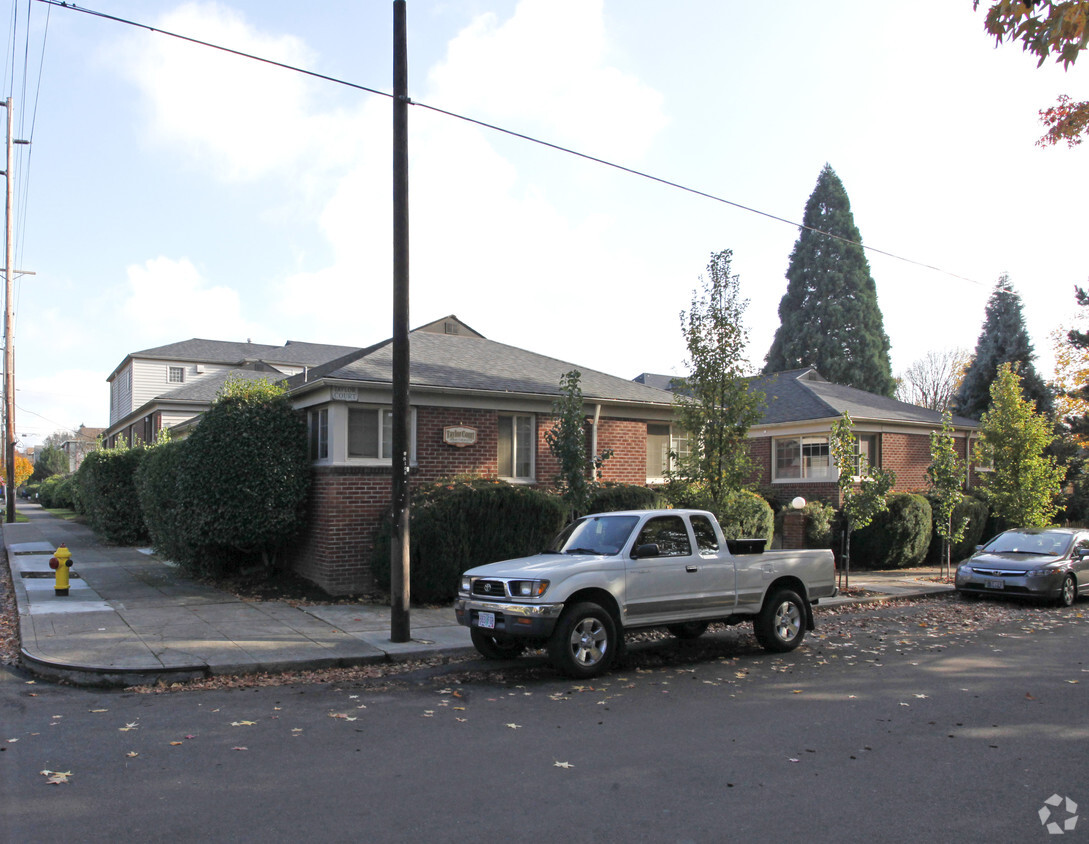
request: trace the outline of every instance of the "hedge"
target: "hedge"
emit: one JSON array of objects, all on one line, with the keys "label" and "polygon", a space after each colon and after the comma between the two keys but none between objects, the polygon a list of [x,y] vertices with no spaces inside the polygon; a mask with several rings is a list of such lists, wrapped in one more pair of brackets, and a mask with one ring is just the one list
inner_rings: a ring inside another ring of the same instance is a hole
[{"label": "hedge", "polygon": [[134,448],[124,447],[96,450],[85,457],[77,473],[79,497],[89,525],[96,534],[107,542],[120,545],[130,545],[146,542],[148,537],[135,487],[135,474],[146,452],[142,445]]},{"label": "hedge", "polygon": [[[456,596],[459,577],[465,570],[482,564],[536,554],[546,547],[562,527],[565,520],[565,507],[559,496],[538,490],[489,480],[436,484],[415,493],[410,508],[410,591],[412,600],[425,603],[448,602]],[[387,518],[376,535],[372,571],[377,585],[389,590],[392,520]]]},{"label": "hedge", "polygon": [[851,538],[850,553],[852,567],[882,570],[908,567],[921,564],[925,558],[932,534],[932,511],[929,503],[924,496],[917,494],[898,494],[888,497],[888,510],[879,514],[869,526],[854,532]]},{"label": "hedge", "polygon": [[149,450],[137,471],[135,480],[138,497],[152,545],[156,551],[174,562],[195,568],[201,567],[191,565],[195,552],[193,546],[185,540],[185,527],[186,518],[178,492],[177,475],[182,449],[186,448],[186,441],[177,441],[158,445]]},{"label": "hedge", "polygon": [[657,509],[667,506],[668,502],[663,492],[643,486],[631,484],[605,483],[595,488],[591,494],[589,513],[613,512],[617,511]]}]

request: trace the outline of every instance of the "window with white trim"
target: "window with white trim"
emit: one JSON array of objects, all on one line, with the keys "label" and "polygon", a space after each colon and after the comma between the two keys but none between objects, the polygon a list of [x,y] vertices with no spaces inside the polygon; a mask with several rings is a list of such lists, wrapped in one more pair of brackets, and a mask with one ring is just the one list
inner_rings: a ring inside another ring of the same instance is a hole
[{"label": "window with white trim", "polygon": [[498,474],[500,478],[521,481],[530,481],[534,480],[535,462],[535,423],[533,415],[499,415],[498,420]]},{"label": "window with white trim", "polygon": [[392,456],[392,437],[393,425],[391,409],[350,408],[348,412],[348,424],[347,457],[352,458],[366,458],[390,460]]},{"label": "window with white trim", "polygon": [[169,366],[167,376],[168,383],[184,383],[185,379],[185,368],[181,366]]},{"label": "window with white trim", "polygon": [[328,407],[308,412],[309,438],[310,447],[309,451],[311,460],[327,459],[329,455],[329,442]]},{"label": "window with white trim", "polygon": [[[829,436],[808,436],[782,437],[773,439],[772,458],[773,480],[780,481],[789,480],[838,481],[839,470],[832,459]],[[876,434],[856,434],[855,475],[860,474],[860,466],[864,459],[866,466],[880,466],[880,436]]]},{"label": "window with white trim", "polygon": [[670,471],[675,469],[678,461],[689,455],[689,445],[687,435],[680,429],[668,424],[647,423],[646,470],[647,479],[665,479]]}]

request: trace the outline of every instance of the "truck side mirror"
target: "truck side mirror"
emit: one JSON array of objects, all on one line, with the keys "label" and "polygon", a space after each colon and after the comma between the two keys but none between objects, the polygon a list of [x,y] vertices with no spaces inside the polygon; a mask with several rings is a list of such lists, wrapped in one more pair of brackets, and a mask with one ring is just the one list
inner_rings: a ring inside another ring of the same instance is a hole
[{"label": "truck side mirror", "polygon": [[649,543],[638,546],[632,551],[632,558],[655,557],[660,556],[660,549],[658,543]]}]

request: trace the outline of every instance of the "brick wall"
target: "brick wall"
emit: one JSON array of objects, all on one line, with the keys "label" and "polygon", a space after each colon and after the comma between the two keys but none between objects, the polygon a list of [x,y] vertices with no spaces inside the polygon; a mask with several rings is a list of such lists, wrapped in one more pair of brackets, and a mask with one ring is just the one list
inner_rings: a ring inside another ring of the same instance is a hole
[{"label": "brick wall", "polygon": [[883,468],[890,469],[896,473],[896,482],[892,491],[896,493],[919,492],[925,490],[927,486],[926,470],[931,463],[929,434],[910,434],[886,433],[881,435],[881,456]]},{"label": "brick wall", "polygon": [[[363,592],[373,586],[371,563],[374,536],[391,498],[391,468],[385,467],[338,466],[313,468],[307,530],[287,552],[289,566],[333,595]],[[416,487],[458,474],[493,478],[498,476],[498,411],[423,407],[417,409],[417,467],[412,471],[411,486]],[[616,454],[605,463],[604,480],[645,484],[646,422],[635,420],[603,419],[599,420],[598,449],[614,448]],[[545,437],[553,422],[548,415],[537,415],[536,485],[550,487],[559,467],[549,451]],[[468,426],[477,430],[477,443],[458,448],[443,443],[443,427]]]}]

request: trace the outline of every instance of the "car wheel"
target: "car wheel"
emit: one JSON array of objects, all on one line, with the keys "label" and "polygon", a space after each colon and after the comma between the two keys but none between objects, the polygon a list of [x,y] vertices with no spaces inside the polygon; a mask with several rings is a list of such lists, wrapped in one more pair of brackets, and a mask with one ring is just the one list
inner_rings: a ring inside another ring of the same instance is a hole
[{"label": "car wheel", "polygon": [[618,636],[617,627],[613,617],[599,605],[587,602],[574,605],[565,610],[559,620],[549,642],[549,654],[555,667],[569,677],[583,679],[598,676],[607,670],[616,656]]},{"label": "car wheel", "polygon": [[478,628],[470,628],[471,641],[475,647],[485,658],[495,660],[516,658],[525,650],[526,644],[523,640],[511,637],[498,637],[490,635],[485,631]]},{"label": "car wheel", "polygon": [[754,620],[754,632],[759,643],[765,650],[776,652],[785,652],[793,650],[801,644],[805,635],[806,612],[802,599],[792,590],[782,589],[769,595],[759,614]]},{"label": "car wheel", "polygon": [[1073,606],[1077,598],[1077,586],[1075,578],[1073,574],[1068,574],[1064,579],[1059,595],[1058,602],[1061,607],[1069,607]]},{"label": "car wheel", "polygon": [[678,639],[687,640],[695,639],[701,636],[708,628],[708,622],[691,621],[681,624],[669,625],[667,628],[668,632]]}]

